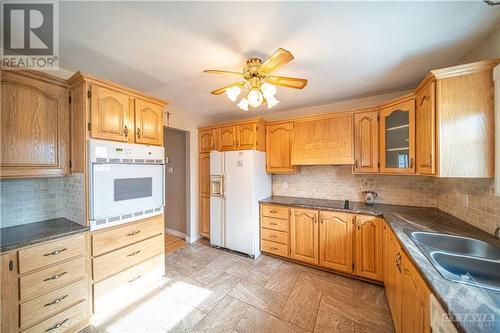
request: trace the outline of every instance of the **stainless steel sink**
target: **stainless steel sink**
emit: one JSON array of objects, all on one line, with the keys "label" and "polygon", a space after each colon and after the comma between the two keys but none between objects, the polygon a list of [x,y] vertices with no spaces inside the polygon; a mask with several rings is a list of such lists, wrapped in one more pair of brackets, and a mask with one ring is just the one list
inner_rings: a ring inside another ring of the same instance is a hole
[{"label": "stainless steel sink", "polygon": [[437,268],[445,278],[455,281],[467,284],[495,290],[500,290],[500,261],[483,259],[447,253],[439,251],[436,251],[431,253],[431,257],[435,263]]},{"label": "stainless steel sink", "polygon": [[411,237],[418,242],[429,247],[446,252],[495,260],[500,260],[500,248],[495,247],[485,242],[475,239],[466,237],[426,232],[412,232]]}]

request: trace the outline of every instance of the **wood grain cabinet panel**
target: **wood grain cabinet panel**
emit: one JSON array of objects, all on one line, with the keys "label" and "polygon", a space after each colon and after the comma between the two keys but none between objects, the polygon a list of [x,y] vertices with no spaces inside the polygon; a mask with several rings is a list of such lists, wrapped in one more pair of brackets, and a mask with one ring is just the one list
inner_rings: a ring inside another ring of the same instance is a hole
[{"label": "wood grain cabinet panel", "polygon": [[199,200],[199,226],[200,234],[204,237],[209,238],[210,234],[210,153],[200,153],[199,156],[199,191],[200,195]]},{"label": "wood grain cabinet panel", "polygon": [[401,292],[402,253],[400,246],[396,238],[388,226],[384,224],[384,280],[385,290],[390,311],[392,316],[394,326],[396,332],[400,332]]},{"label": "wood grain cabinet panel", "polygon": [[208,153],[201,153],[203,154],[199,154],[199,173],[200,193],[204,195],[210,195],[210,154]]},{"label": "wood grain cabinet panel", "polygon": [[353,246],[353,233],[354,215],[345,213],[321,211],[319,217],[320,222],[319,231],[320,238],[319,243],[319,265],[323,267],[348,273],[352,273],[353,259],[353,255],[352,250]]},{"label": "wood grain cabinet panel", "polygon": [[436,160],[435,152],[436,142],[436,130],[435,97],[435,82],[431,82],[417,93],[416,100],[416,116],[415,114],[416,122],[416,173],[421,174],[427,174],[431,175],[435,174]]},{"label": "wood grain cabinet panel", "polygon": [[121,92],[94,84],[91,87],[91,136],[95,138],[112,140],[125,142],[129,142],[129,136],[133,136],[134,131],[133,120],[129,119],[134,115],[130,115],[130,102],[129,95]]},{"label": "wood grain cabinet panel", "polygon": [[415,100],[413,97],[395,104],[385,107],[380,110],[380,171],[383,173],[409,174],[415,173]]},{"label": "wood grain cabinet panel", "polygon": [[286,123],[267,125],[266,130],[266,171],[269,173],[285,174],[297,172],[297,166],[292,166],[291,163],[292,146],[293,134],[293,122]]},{"label": "wood grain cabinet panel", "polygon": [[205,195],[201,195],[200,200],[200,213],[199,211],[200,218],[200,234],[204,237],[209,238],[210,236],[210,196]]},{"label": "wood grain cabinet panel", "polygon": [[360,215],[356,215],[355,258],[355,274],[359,276],[365,277],[370,279],[382,281],[383,277],[382,265],[383,265],[382,253],[383,249],[383,220],[379,217]]},{"label": "wood grain cabinet panel", "polygon": [[226,126],[219,128],[219,147],[221,151],[227,151],[236,150],[236,130],[235,126]]},{"label": "wood grain cabinet panel", "polygon": [[145,144],[163,146],[163,111],[161,105],[137,98],[135,101],[135,142]]},{"label": "wood grain cabinet panel", "polygon": [[1,316],[0,325],[0,332],[5,333],[16,332],[18,323],[18,310],[17,306],[18,298],[18,282],[17,275],[15,271],[16,267],[15,260],[15,253],[7,252],[0,255],[0,286],[1,284],[0,293],[0,312]]},{"label": "wood grain cabinet panel", "polygon": [[353,144],[353,119],[352,115],[346,115],[321,119],[296,121],[294,125],[293,146],[292,151],[291,164],[295,165],[348,164],[353,164],[354,159]]},{"label": "wood grain cabinet panel", "polygon": [[319,238],[318,215],[318,211],[315,210],[291,208],[290,231],[290,258],[307,263],[317,265],[319,262]]},{"label": "wood grain cabinet panel", "polygon": [[53,176],[60,176],[69,174],[70,146],[70,138],[69,85],[60,80],[47,75],[21,71],[1,71],[1,125],[0,138],[1,144],[0,173],[2,178],[19,178]]},{"label": "wood grain cabinet panel", "polygon": [[379,148],[378,141],[379,115],[378,111],[370,111],[372,112],[356,113],[354,116],[354,151],[355,157],[354,168],[354,172],[365,173],[377,173],[379,170]]},{"label": "wood grain cabinet panel", "polygon": [[257,133],[257,123],[251,123],[247,124],[241,124],[236,126],[236,150],[243,150],[256,149],[257,139],[256,137]]},{"label": "wood grain cabinet panel", "polygon": [[217,130],[218,129],[208,129],[204,130],[200,130],[198,135],[199,141],[199,152],[202,153],[208,153],[214,150],[217,150],[216,144]]}]

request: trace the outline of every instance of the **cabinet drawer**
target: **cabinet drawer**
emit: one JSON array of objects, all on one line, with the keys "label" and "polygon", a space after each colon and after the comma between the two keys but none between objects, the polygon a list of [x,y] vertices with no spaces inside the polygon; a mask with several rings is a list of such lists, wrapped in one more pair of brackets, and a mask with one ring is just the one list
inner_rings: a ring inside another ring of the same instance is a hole
[{"label": "cabinet drawer", "polygon": [[83,279],[74,283],[41,296],[20,305],[20,315],[21,327],[25,327],[43,318],[54,314],[58,312],[62,309],[87,299],[88,295],[88,283],[86,279]]},{"label": "cabinet drawer", "polygon": [[261,229],[261,238],[264,240],[281,243],[284,244],[288,244],[288,233],[286,232],[279,231],[267,229],[262,228],[264,229]]},{"label": "cabinet drawer", "polygon": [[263,205],[261,206],[262,212],[262,216],[264,216],[283,219],[288,219],[289,217],[289,209],[288,207],[272,205]]},{"label": "cabinet drawer", "polygon": [[70,331],[70,329],[78,329],[82,328],[83,324],[82,322],[87,321],[89,316],[89,309],[88,302],[85,300],[46,320],[34,326],[29,329],[23,331],[23,333],[38,333],[42,332],[55,333],[60,333]]},{"label": "cabinet drawer", "polygon": [[21,300],[37,296],[47,291],[61,287],[61,286],[85,276],[86,272],[86,260],[84,257],[80,257],[71,261],[60,264],[44,269],[40,271],[23,276],[19,278],[20,286],[20,294]]},{"label": "cabinet drawer", "polygon": [[146,261],[99,282],[94,285],[94,312],[101,313],[118,306],[125,306],[134,302],[135,298],[140,298],[149,291],[158,287],[160,281],[165,272],[163,255],[159,255],[147,260]]},{"label": "cabinet drawer", "polygon": [[20,250],[18,251],[19,259],[19,268],[20,274],[42,267],[55,264],[66,259],[67,259],[85,254],[85,234],[81,234],[77,236],[66,238],[44,243],[43,244]]},{"label": "cabinet drawer", "polygon": [[133,244],[121,249],[114,251],[93,259],[93,275],[95,281],[99,281],[109,276],[117,273],[123,270],[133,266],[163,252],[164,243],[163,242],[163,235],[159,235],[152,238]]},{"label": "cabinet drawer", "polygon": [[288,220],[285,220],[267,217],[262,217],[261,223],[263,228],[287,232],[288,230]]},{"label": "cabinet drawer", "polygon": [[99,232],[92,234],[92,250],[93,256],[97,256],[145,239],[162,233],[163,231],[164,222],[163,215],[159,215],[145,221],[128,225],[121,226],[117,228]]},{"label": "cabinet drawer", "polygon": [[284,244],[277,243],[264,240],[262,240],[261,243],[261,249],[263,252],[267,252],[273,254],[285,257],[288,257],[288,246]]}]

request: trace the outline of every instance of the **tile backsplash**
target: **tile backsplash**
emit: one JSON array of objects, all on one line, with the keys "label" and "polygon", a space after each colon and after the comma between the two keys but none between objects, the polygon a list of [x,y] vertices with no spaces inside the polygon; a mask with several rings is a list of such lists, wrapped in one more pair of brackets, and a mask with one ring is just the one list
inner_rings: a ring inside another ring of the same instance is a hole
[{"label": "tile backsplash", "polygon": [[0,202],[1,213],[0,228],[30,223],[53,218],[64,217],[82,225],[85,224],[85,214],[83,173],[75,173],[66,177],[0,180]]},{"label": "tile backsplash", "polygon": [[429,207],[436,207],[489,233],[493,233],[496,228],[500,226],[500,198],[494,195],[494,179],[476,179],[440,178],[420,176],[366,175],[352,174],[351,166],[302,166],[298,174],[290,175],[273,175],[272,182],[273,195],[278,195],[340,200],[363,201],[362,190],[373,190],[379,194],[376,202],[380,203]]}]

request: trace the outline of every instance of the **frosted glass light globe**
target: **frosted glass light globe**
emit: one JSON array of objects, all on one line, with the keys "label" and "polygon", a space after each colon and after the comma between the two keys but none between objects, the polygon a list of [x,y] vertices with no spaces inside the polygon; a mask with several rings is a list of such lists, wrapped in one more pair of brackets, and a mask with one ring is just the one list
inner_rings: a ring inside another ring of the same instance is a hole
[{"label": "frosted glass light globe", "polygon": [[273,95],[272,97],[268,98],[266,98],[267,104],[268,105],[268,109],[270,109],[280,103],[279,102]]},{"label": "frosted glass light globe", "polygon": [[264,97],[266,98],[266,100],[271,98],[275,95],[277,90],[275,86],[266,82],[267,83],[262,84],[261,89],[262,92]]},{"label": "frosted glass light globe", "polygon": [[238,86],[232,86],[234,87],[227,88],[225,92],[226,92],[226,96],[232,101],[236,101],[236,100],[239,95],[241,91],[241,88]]},{"label": "frosted glass light globe", "polygon": [[257,107],[261,105],[263,101],[263,96],[261,92],[257,89],[253,88],[249,93],[247,97],[248,99],[248,103],[253,107]]},{"label": "frosted glass light globe", "polygon": [[236,105],[240,108],[245,111],[248,111],[248,104],[249,104],[247,99],[245,98],[244,98]]}]

